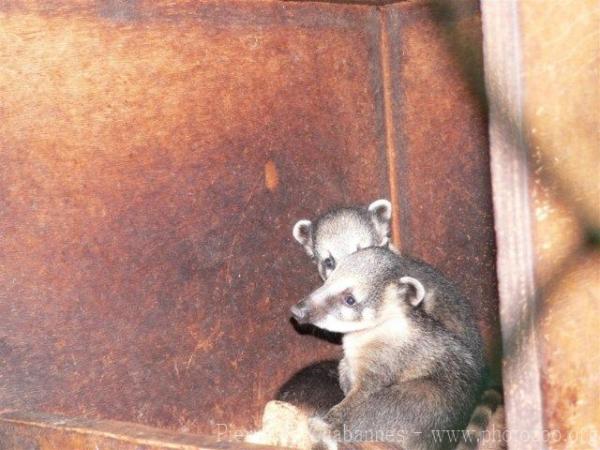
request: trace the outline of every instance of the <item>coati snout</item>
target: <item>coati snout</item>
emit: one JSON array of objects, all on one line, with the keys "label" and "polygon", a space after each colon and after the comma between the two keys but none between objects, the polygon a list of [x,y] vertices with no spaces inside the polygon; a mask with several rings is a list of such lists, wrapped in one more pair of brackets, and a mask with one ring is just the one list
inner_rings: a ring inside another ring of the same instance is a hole
[{"label": "coati snout", "polygon": [[291,307],[291,312],[293,317],[298,324],[310,323],[311,320],[310,315],[310,308],[309,308],[306,300],[302,300],[295,305]]},{"label": "coati snout", "polygon": [[[300,324],[309,323],[328,331],[346,333],[372,328],[391,318],[397,318],[409,314],[411,308],[417,308],[425,296],[425,288],[419,280],[406,274],[397,273],[397,266],[391,252],[383,252],[384,255],[391,255],[386,267],[386,258],[381,258],[376,249],[364,249],[347,256],[340,260],[338,266],[325,281],[323,285],[291,308],[292,317]],[[377,258],[376,265],[373,258]]]},{"label": "coati snout", "polygon": [[[356,300],[350,291],[346,291],[326,298],[316,292],[312,295],[302,300],[291,308],[292,315],[298,324],[312,324],[318,326],[324,322],[328,322],[328,315],[334,313],[338,308],[337,303],[342,303],[349,308],[356,304]],[[341,313],[344,317],[357,319],[358,315],[350,310]],[[322,329],[328,329],[322,326],[321,326]]]}]

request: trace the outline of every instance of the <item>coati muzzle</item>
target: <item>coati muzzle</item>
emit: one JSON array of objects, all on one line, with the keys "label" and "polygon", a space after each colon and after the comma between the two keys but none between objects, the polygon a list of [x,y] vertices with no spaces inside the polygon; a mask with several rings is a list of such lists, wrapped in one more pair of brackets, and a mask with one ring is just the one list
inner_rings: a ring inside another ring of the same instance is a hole
[{"label": "coati muzzle", "polygon": [[291,307],[291,312],[292,316],[298,324],[304,324],[310,321],[310,317],[309,311],[310,309],[305,298],[295,305]]}]

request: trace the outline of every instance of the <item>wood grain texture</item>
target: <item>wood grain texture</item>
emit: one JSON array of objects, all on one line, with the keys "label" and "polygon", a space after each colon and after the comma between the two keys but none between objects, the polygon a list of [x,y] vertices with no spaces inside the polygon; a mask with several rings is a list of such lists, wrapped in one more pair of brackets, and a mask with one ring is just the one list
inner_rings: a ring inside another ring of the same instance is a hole
[{"label": "wood grain texture", "polygon": [[451,2],[414,2],[391,5],[385,8],[384,25],[389,34],[384,54],[389,55],[391,118],[394,159],[396,203],[401,249],[438,267],[459,285],[472,304],[486,343],[487,355],[493,377],[497,383],[500,379],[500,353],[494,236],[487,133],[487,116],[483,83],[481,43],[481,24],[478,3],[474,1]]},{"label": "wood grain texture", "polygon": [[600,333],[589,317],[597,317],[600,271],[597,238],[598,193],[597,174],[600,167],[598,116],[600,109],[600,82],[597,63],[600,56],[600,8],[596,2],[567,2],[559,6],[534,0],[520,2],[486,2],[483,9],[486,62],[486,80],[490,103],[492,169],[498,245],[501,316],[504,344],[503,373],[510,449],[564,449],[597,448],[600,428],[600,409],[595,399],[599,397],[597,367],[600,354]]},{"label": "wood grain texture", "polygon": [[30,449],[45,450],[95,450],[99,449],[114,450],[217,450],[267,450],[275,447],[226,442],[219,439],[161,430],[141,425],[107,420],[103,421],[71,418],[61,416],[38,413],[6,412],[0,414],[0,450],[26,450]]},{"label": "wood grain texture", "polygon": [[288,322],[290,305],[319,283],[316,272],[290,235],[293,223],[300,217],[338,203],[366,202],[387,194],[379,94],[378,21],[374,11],[361,6],[286,4],[275,2],[30,2],[0,3],[0,203],[0,403],[5,407],[131,421],[186,431],[213,433],[220,422],[242,430],[256,426],[263,406],[290,374],[312,361],[337,354],[336,346],[296,333]]},{"label": "wood grain texture", "polygon": [[[519,45],[514,2],[486,3],[483,8],[484,34],[486,38],[484,46],[487,88],[490,108],[490,145],[495,217],[498,248],[498,272],[503,343],[503,376],[507,427],[510,432],[508,439],[509,449],[544,449],[542,410],[542,395],[540,389],[540,369],[537,350],[537,336],[535,332],[535,315],[537,311],[537,299],[533,265],[533,250],[530,207],[528,150],[524,142],[522,124],[522,93],[520,79],[521,62]],[[528,439],[520,439],[526,432]]]},{"label": "wood grain texture", "polygon": [[540,298],[537,327],[541,383],[544,404],[544,428],[552,433],[546,445],[551,449],[600,448],[600,405],[594,399],[600,399],[600,379],[598,371],[600,360],[600,331],[592,319],[598,317],[600,296],[600,262],[598,243],[590,237],[600,229],[600,62],[600,3],[592,1],[567,1],[559,7],[536,0],[528,0],[520,4],[519,13],[522,33],[523,81],[524,86],[523,127],[530,154],[531,168],[530,189],[535,273]]}]

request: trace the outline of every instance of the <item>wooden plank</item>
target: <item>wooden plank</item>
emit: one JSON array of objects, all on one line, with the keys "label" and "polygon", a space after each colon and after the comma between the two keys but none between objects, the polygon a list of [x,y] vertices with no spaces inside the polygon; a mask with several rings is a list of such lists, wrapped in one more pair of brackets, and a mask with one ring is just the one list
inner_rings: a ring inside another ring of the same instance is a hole
[{"label": "wooden plank", "polygon": [[208,437],[167,431],[136,424],[106,420],[94,420],[31,412],[5,412],[0,415],[0,450],[26,450],[34,448],[41,450],[59,449],[64,450],[95,450],[99,449],[114,450],[213,450],[217,449],[228,450],[263,450],[274,449],[278,447],[252,445],[239,442],[225,442],[224,437],[232,440],[233,436]]},{"label": "wooden plank", "polygon": [[[524,142],[522,124],[522,87],[520,77],[520,44],[515,1],[501,2],[489,2],[483,5],[484,45],[486,80],[489,101],[491,162],[494,193],[494,205],[498,251],[498,270],[500,297],[500,314],[503,338],[503,376],[508,430],[515,433],[509,440],[510,449],[544,449],[542,413],[543,408],[540,387],[540,373],[535,330],[536,298],[530,212],[528,150]],[[516,439],[517,433],[527,431],[529,439]]]},{"label": "wooden plank", "polygon": [[[395,182],[396,237],[403,237],[403,248],[441,267],[460,284],[473,301],[494,362],[497,329],[493,261],[493,238],[486,167],[485,115],[465,78],[464,67],[481,67],[478,51],[468,64],[458,64],[445,39],[455,31],[480,43],[477,2],[457,2],[456,14],[439,10],[441,3],[421,2],[384,6],[268,1],[47,1],[0,2],[0,202],[0,365],[0,404],[17,409],[58,411],[72,416],[105,417],[194,432],[217,433],[219,423],[241,431],[257,427],[264,404],[293,371],[315,360],[337,355],[337,348],[316,339],[297,336],[287,321],[289,305],[318,283],[315,272],[289,234],[295,220],[338,204],[365,203],[389,194],[388,173],[399,176]],[[432,100],[454,92],[453,101],[441,105]],[[448,148],[458,156],[448,161]]]},{"label": "wooden plank", "polygon": [[600,56],[600,6],[595,2],[569,2],[556,5],[534,0],[483,3],[486,81],[490,105],[490,130],[504,355],[503,372],[510,449],[571,448],[595,448],[599,446],[600,410],[593,399],[600,397],[597,368],[600,351],[600,333],[589,317],[596,317],[598,306],[596,295],[600,281],[600,264],[597,241],[590,239],[599,223],[597,172],[600,168],[598,113],[600,106],[600,76],[597,69]]},{"label": "wooden plank", "polygon": [[537,326],[543,411],[544,430],[549,431],[548,447],[555,449],[600,448],[600,376],[598,369],[600,362],[600,330],[596,319],[600,313],[600,249],[594,237],[600,228],[600,3],[596,1],[566,1],[560,5],[534,0],[520,2],[519,13],[522,46],[524,98],[523,105],[523,126],[531,162],[531,182],[530,187],[535,273],[540,299]]}]

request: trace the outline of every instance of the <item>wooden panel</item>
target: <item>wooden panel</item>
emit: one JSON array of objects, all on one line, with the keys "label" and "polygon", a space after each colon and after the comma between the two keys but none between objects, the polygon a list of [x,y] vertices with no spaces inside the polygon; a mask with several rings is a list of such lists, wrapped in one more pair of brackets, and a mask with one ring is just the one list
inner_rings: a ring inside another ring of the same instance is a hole
[{"label": "wooden panel", "polygon": [[540,300],[537,318],[541,384],[544,403],[544,429],[552,432],[547,448],[558,449],[600,448],[600,376],[598,370],[600,362],[600,332],[597,321],[600,311],[600,253],[596,236],[600,227],[600,17],[600,3],[593,1],[567,1],[559,6],[536,0],[528,0],[521,3],[519,12],[522,41],[524,99],[523,104],[523,128],[530,154],[531,168],[530,196],[531,200],[535,274]]},{"label": "wooden panel", "polygon": [[31,449],[42,450],[95,450],[99,449],[110,450],[210,450],[214,449],[233,450],[263,450],[274,449],[274,447],[222,442],[218,436],[214,438],[164,431],[145,426],[115,421],[100,421],[85,419],[77,419],[54,415],[35,413],[5,412],[0,415],[0,450],[27,450]]},{"label": "wooden panel", "polygon": [[495,249],[489,168],[486,111],[484,98],[481,43],[481,23],[477,1],[452,2],[416,2],[387,6],[383,18],[383,28],[388,36],[384,43],[383,55],[390,61],[385,66],[390,93],[388,104],[388,141],[391,148],[390,161],[396,172],[392,176],[394,201],[397,211],[397,239],[402,250],[415,255],[436,266],[457,282],[472,303],[486,343],[487,354],[494,380],[499,381],[500,345],[495,260]]},{"label": "wooden panel", "polygon": [[[540,375],[535,332],[535,318],[536,302],[532,255],[531,221],[528,194],[528,157],[521,126],[522,118],[521,104],[519,43],[515,38],[517,22],[514,13],[514,2],[491,2],[483,6],[483,16],[485,41],[484,50],[485,56],[486,80],[490,109],[490,138],[492,177],[494,192],[494,204],[498,250],[498,271],[503,344],[503,378],[507,428],[512,434],[508,436],[509,449],[543,449],[542,399],[540,389]],[[518,439],[518,433],[527,433],[528,439]]]},{"label": "wooden panel", "polygon": [[264,404],[290,374],[309,362],[338,353],[334,346],[296,333],[288,322],[288,307],[318,283],[316,272],[291,237],[291,227],[297,218],[336,203],[366,202],[387,194],[379,67],[377,11],[364,6],[219,0],[202,2],[178,1],[102,2],[33,1],[0,3],[0,324],[0,404],[5,407],[132,421],[186,431],[213,433],[220,422],[240,430],[256,426]]},{"label": "wooden panel", "polygon": [[558,6],[535,0],[520,2],[486,2],[484,8],[484,33],[486,37],[486,79],[490,102],[492,168],[498,242],[501,313],[504,347],[503,373],[510,449],[569,449],[598,448],[600,432],[600,409],[595,399],[600,398],[597,366],[600,355],[600,333],[594,319],[598,314],[598,291],[600,284],[600,259],[598,255],[598,194],[597,174],[600,169],[600,137],[597,116],[600,106],[600,76],[597,69],[600,56],[600,6],[595,2],[565,2]]},{"label": "wooden panel", "polygon": [[600,407],[597,401],[600,397],[600,376],[598,369],[600,362],[600,339],[597,320],[600,315],[600,252],[596,251],[577,256],[570,259],[569,263],[544,290],[544,299],[539,315],[540,355],[542,388],[544,395],[544,416],[545,430],[549,430],[549,448],[566,449],[599,448],[600,444]]}]

